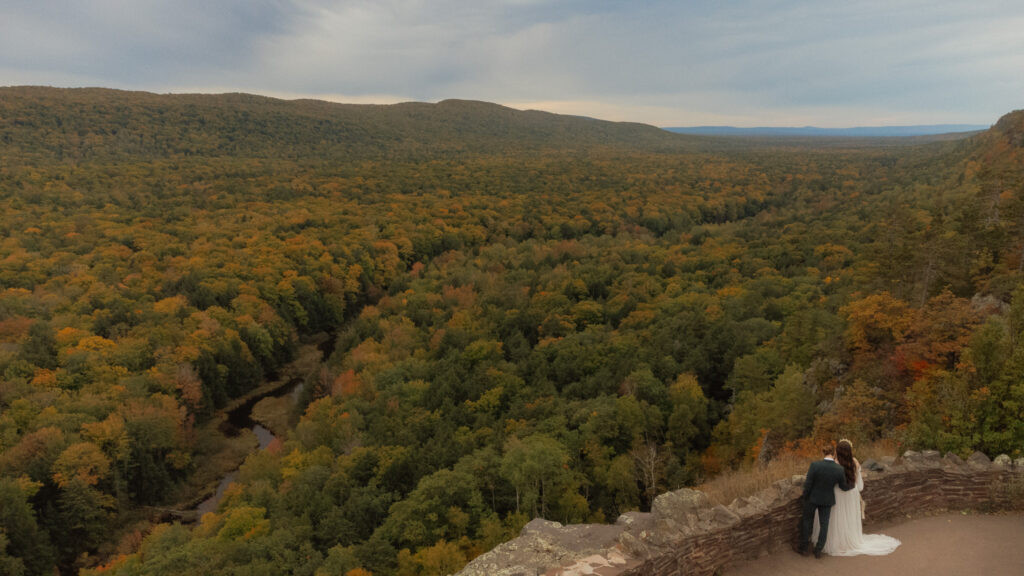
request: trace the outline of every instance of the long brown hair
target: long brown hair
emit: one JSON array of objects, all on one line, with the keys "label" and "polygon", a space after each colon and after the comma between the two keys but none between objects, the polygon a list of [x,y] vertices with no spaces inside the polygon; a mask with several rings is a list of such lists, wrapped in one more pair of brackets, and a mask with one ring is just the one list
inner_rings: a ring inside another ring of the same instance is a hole
[{"label": "long brown hair", "polygon": [[852,485],[856,480],[856,467],[852,453],[852,444],[846,440],[841,440],[836,447],[836,458],[838,463],[843,466],[847,482]]}]

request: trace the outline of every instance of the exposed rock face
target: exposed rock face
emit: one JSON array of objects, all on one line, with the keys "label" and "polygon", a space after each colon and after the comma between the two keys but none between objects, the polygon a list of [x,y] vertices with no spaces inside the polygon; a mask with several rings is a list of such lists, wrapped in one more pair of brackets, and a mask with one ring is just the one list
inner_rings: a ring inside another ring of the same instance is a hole
[{"label": "exposed rock face", "polygon": [[1018,110],[1001,117],[997,122],[994,127],[996,131],[1002,133],[1013,146],[1020,147],[1024,147],[1024,111]]},{"label": "exposed rock face", "polygon": [[885,465],[876,461],[873,459],[869,459],[861,463],[863,471],[864,470],[876,472],[880,472],[885,470]]},{"label": "exposed rock face", "polygon": [[595,574],[582,569],[621,566],[626,565],[626,554],[618,549],[616,539],[625,528],[617,525],[572,525],[568,526],[538,518],[531,521],[525,526],[518,538],[504,543],[470,563],[459,574],[463,576],[534,576],[547,573],[552,566],[564,566],[565,571],[559,574]]},{"label": "exposed rock face", "polygon": [[984,454],[980,452],[974,452],[967,460],[968,465],[979,470],[984,470],[991,466],[991,460]]},{"label": "exposed rock face", "polygon": [[[590,574],[604,576],[710,576],[732,563],[755,558],[796,543],[803,476],[792,476],[755,495],[734,500],[729,506],[715,505],[701,492],[685,488],[655,497],[650,513],[632,512],[621,515],[614,525],[564,525],[539,519],[529,522],[520,536],[479,557],[459,572],[459,576],[562,576]],[[863,496],[867,517],[865,525],[906,514],[946,509],[1009,509],[1024,506],[1020,496],[1024,480],[1024,459],[1013,460],[1003,454],[992,460],[978,452],[965,461],[955,455],[931,451],[907,452],[900,459],[884,458],[881,462],[867,461],[862,466],[872,474],[866,475]]]},{"label": "exposed rock face", "polygon": [[667,519],[680,519],[696,513],[712,505],[707,495],[699,491],[685,488],[672,492],[665,493],[656,497],[652,504],[652,512],[655,516]]}]

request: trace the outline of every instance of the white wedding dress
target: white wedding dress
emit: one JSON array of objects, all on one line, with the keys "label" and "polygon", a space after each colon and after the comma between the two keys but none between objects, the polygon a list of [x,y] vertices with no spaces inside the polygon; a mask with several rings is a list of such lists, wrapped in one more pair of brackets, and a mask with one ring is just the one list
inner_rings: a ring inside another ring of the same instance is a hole
[{"label": "white wedding dress", "polygon": [[[860,493],[864,486],[859,465],[857,471],[855,488],[845,492],[836,485],[835,489],[836,504],[832,508],[828,526],[827,538],[823,552],[831,556],[884,555],[892,553],[901,543],[897,538],[879,534],[863,534]],[[814,520],[811,542],[817,542],[819,531],[817,514]]]}]

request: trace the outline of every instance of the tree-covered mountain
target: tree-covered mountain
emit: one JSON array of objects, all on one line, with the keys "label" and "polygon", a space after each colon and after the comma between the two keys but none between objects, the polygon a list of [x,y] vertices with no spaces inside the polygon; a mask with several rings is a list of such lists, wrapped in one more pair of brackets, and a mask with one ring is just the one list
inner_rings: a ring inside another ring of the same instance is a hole
[{"label": "tree-covered mountain", "polygon": [[0,88],[0,154],[37,162],[150,158],[177,156],[227,156],[291,158],[365,158],[426,157],[443,153],[496,153],[556,148],[563,151],[604,145],[647,148],[656,147],[676,149],[686,146],[688,141],[647,125],[611,122],[532,111],[520,111],[484,102],[449,99],[436,104],[354,105],[308,100],[288,101],[244,94],[204,95],[164,95],[103,89],[59,89],[36,87]]},{"label": "tree-covered mountain", "polygon": [[[655,494],[838,435],[907,447],[1019,454],[1024,442],[1024,336],[1024,112],[1009,113],[984,134],[956,141],[892,144],[729,142],[670,134],[655,128],[513,110],[477,102],[357,106],[245,96],[169,96],[111,91],[0,88],[0,567],[9,574],[180,574],[444,574],[514,533],[533,515],[566,522],[611,520],[624,511],[648,507]],[[155,512],[201,498],[203,479],[231,453],[216,420],[226,406],[298,365],[306,390],[281,441],[248,457],[219,507],[193,526],[162,522]],[[294,364],[298,352],[324,340],[332,344],[321,362]]]}]

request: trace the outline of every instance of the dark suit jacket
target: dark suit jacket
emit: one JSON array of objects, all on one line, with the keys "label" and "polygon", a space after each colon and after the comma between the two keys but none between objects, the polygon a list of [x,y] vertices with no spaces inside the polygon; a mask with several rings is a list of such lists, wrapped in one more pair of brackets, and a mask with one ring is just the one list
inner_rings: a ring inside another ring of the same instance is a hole
[{"label": "dark suit jacket", "polygon": [[831,506],[835,504],[834,486],[838,485],[843,491],[848,491],[851,487],[846,480],[843,467],[834,461],[823,459],[812,463],[809,468],[804,485],[803,496],[804,500],[819,506]]}]

